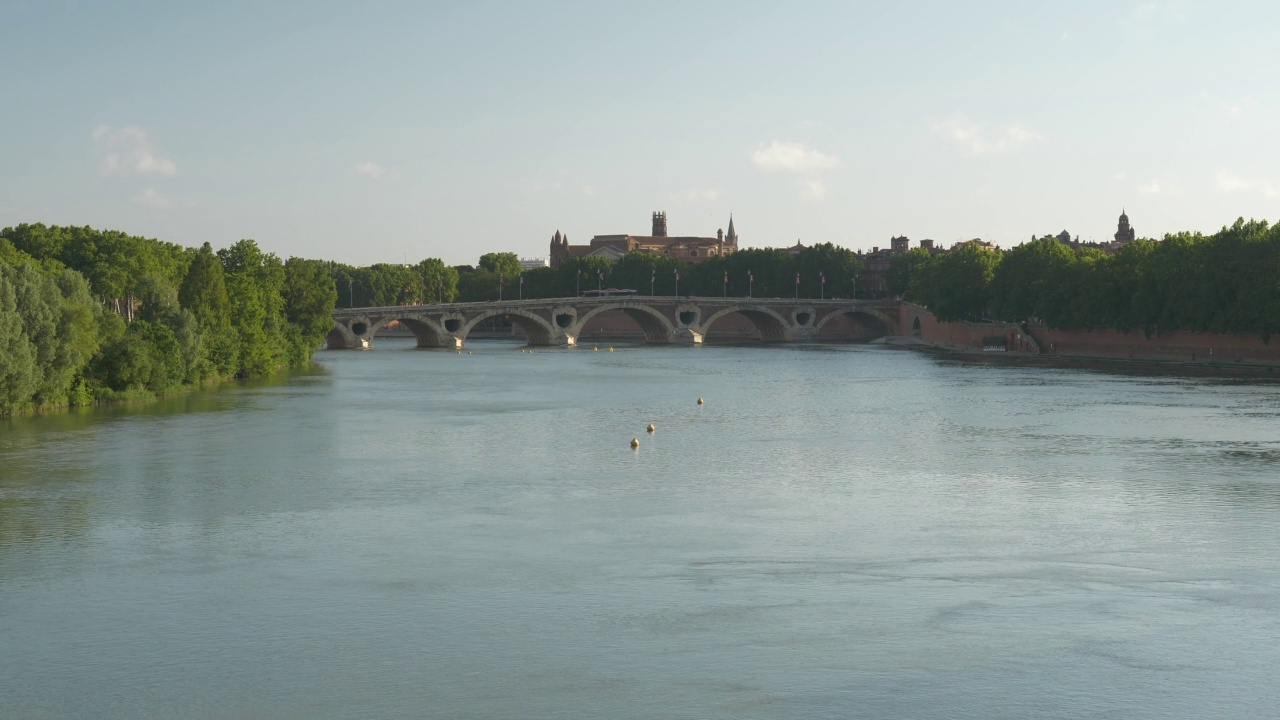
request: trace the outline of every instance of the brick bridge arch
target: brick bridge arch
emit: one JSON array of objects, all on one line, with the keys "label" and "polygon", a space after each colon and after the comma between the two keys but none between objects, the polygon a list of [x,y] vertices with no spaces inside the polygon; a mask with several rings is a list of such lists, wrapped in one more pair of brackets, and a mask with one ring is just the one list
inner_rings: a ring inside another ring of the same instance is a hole
[{"label": "brick bridge arch", "polygon": [[704,320],[701,324],[701,333],[704,337],[709,332],[716,321],[729,314],[737,313],[747,318],[761,334],[762,341],[771,342],[783,342],[791,339],[788,332],[792,324],[784,317],[773,309],[762,305],[752,304],[744,304],[724,308],[717,311]]},{"label": "brick bridge arch", "polygon": [[815,335],[820,332],[823,326],[832,319],[843,316],[864,316],[872,318],[880,324],[886,335],[894,334],[899,323],[897,319],[892,318],[873,308],[862,306],[850,306],[830,310],[821,317],[814,325],[813,331]]},{"label": "brick bridge arch", "polygon": [[606,312],[621,311],[634,321],[641,327],[646,343],[669,343],[678,330],[667,316],[646,303],[630,303],[612,303],[594,308],[579,318],[569,330],[570,335],[576,339],[587,329],[587,323],[595,317]]},{"label": "brick bridge arch", "polygon": [[481,322],[492,317],[505,317],[524,331],[529,345],[550,345],[554,337],[559,334],[547,319],[527,310],[508,307],[504,307],[478,313],[470,317],[457,332],[458,336],[464,338]]}]

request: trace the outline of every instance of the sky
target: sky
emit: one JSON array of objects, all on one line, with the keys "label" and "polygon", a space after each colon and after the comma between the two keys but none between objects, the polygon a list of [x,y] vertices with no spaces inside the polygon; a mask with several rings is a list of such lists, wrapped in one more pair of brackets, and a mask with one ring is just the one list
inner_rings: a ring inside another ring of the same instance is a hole
[{"label": "sky", "polygon": [[898,235],[944,243],[980,236],[1004,247],[1065,229],[1084,240],[1109,241],[1124,208],[1141,238],[1181,231],[1213,232],[1240,217],[1280,221],[1280,43],[1280,3],[1178,0],[1111,2],[643,2],[120,2],[0,0],[0,227],[32,222],[116,229],[191,246],[253,238],[267,251],[364,265],[439,257],[451,264],[473,264],[485,251],[543,258],[557,229],[578,245],[601,233],[648,234],[653,210],[666,210],[671,234],[711,236],[733,216],[742,247],[827,243],[868,250]]}]

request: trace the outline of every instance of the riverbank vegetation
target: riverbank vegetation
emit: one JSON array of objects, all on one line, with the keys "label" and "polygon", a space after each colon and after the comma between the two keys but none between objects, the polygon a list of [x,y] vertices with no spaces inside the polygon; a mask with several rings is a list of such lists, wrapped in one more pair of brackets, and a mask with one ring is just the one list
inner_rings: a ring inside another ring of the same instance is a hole
[{"label": "riverbank vegetation", "polygon": [[890,292],[926,306],[942,321],[994,318],[1008,321],[1036,318],[1055,329],[1091,329],[1108,326],[1125,332],[1139,330],[1150,334],[1169,331],[1257,334],[1265,340],[1280,330],[1280,225],[1240,220],[1214,234],[1182,233],[1167,235],[1161,240],[1136,240],[1111,255],[1090,247],[1072,248],[1051,237],[1037,238],[1003,252],[974,243],[938,256],[917,248],[892,259],[888,279]]},{"label": "riverbank vegetation", "polygon": [[330,263],[265,254],[249,239],[215,252],[209,244],[194,249],[114,231],[26,224],[0,231],[0,414],[153,397],[224,379],[263,376],[282,368],[304,365],[328,332],[337,295]]}]

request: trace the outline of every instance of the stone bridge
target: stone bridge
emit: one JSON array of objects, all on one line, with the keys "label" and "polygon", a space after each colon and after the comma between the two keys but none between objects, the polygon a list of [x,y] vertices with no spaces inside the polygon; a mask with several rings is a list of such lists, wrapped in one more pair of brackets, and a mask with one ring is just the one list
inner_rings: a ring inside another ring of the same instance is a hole
[{"label": "stone bridge", "polygon": [[414,333],[419,348],[461,348],[471,332],[487,319],[500,316],[522,329],[530,346],[574,346],[590,320],[604,313],[622,312],[641,327],[646,343],[700,345],[718,320],[734,312],[750,321],[760,340],[767,342],[800,342],[816,340],[824,325],[839,317],[852,316],[871,329],[872,337],[900,334],[900,302],[896,300],[836,300],[646,296],[588,297],[339,309],[334,312],[335,327],[326,338],[329,349],[369,347],[377,332],[395,320]]}]

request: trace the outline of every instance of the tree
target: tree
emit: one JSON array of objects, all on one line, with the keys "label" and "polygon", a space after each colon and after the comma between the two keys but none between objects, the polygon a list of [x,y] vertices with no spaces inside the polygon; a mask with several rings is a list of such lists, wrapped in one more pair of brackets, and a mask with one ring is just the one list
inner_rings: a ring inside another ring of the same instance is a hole
[{"label": "tree", "polygon": [[928,249],[917,247],[892,257],[890,261],[886,277],[889,291],[892,295],[904,297],[911,295],[913,282],[924,272],[924,268],[931,262],[933,256]]},{"label": "tree", "polygon": [[816,244],[801,250],[794,258],[794,272],[800,276],[799,295],[813,298],[824,296],[828,298],[839,297],[850,298],[854,296],[857,276],[862,268],[862,263],[855,252],[828,242]]},{"label": "tree", "polygon": [[36,359],[36,350],[24,332],[22,315],[18,310],[15,283],[15,271],[6,265],[0,265],[0,414],[12,413],[22,409],[28,405],[39,384],[39,374]]},{"label": "tree", "polygon": [[337,301],[337,290],[333,279],[322,262],[293,257],[285,262],[285,303],[288,322],[297,328],[307,348],[318,346],[334,326],[332,317]]},{"label": "tree", "polygon": [[518,256],[511,252],[498,252],[496,253],[486,253],[480,257],[478,267],[497,275],[501,275],[506,279],[514,280],[522,271]]},{"label": "tree", "polygon": [[1052,327],[1064,327],[1067,321],[1072,290],[1072,283],[1080,280],[1074,273],[1077,257],[1075,252],[1052,236],[1048,236],[1024,243],[1004,253],[991,283],[991,309],[997,316],[1012,319],[1022,319],[1034,316],[1042,318]]},{"label": "tree", "polygon": [[976,243],[967,243],[956,249],[939,256],[929,264],[925,280],[927,284],[926,298],[928,307],[939,320],[947,321],[980,319],[989,311],[991,298],[991,283],[1001,258],[1000,253]]}]

